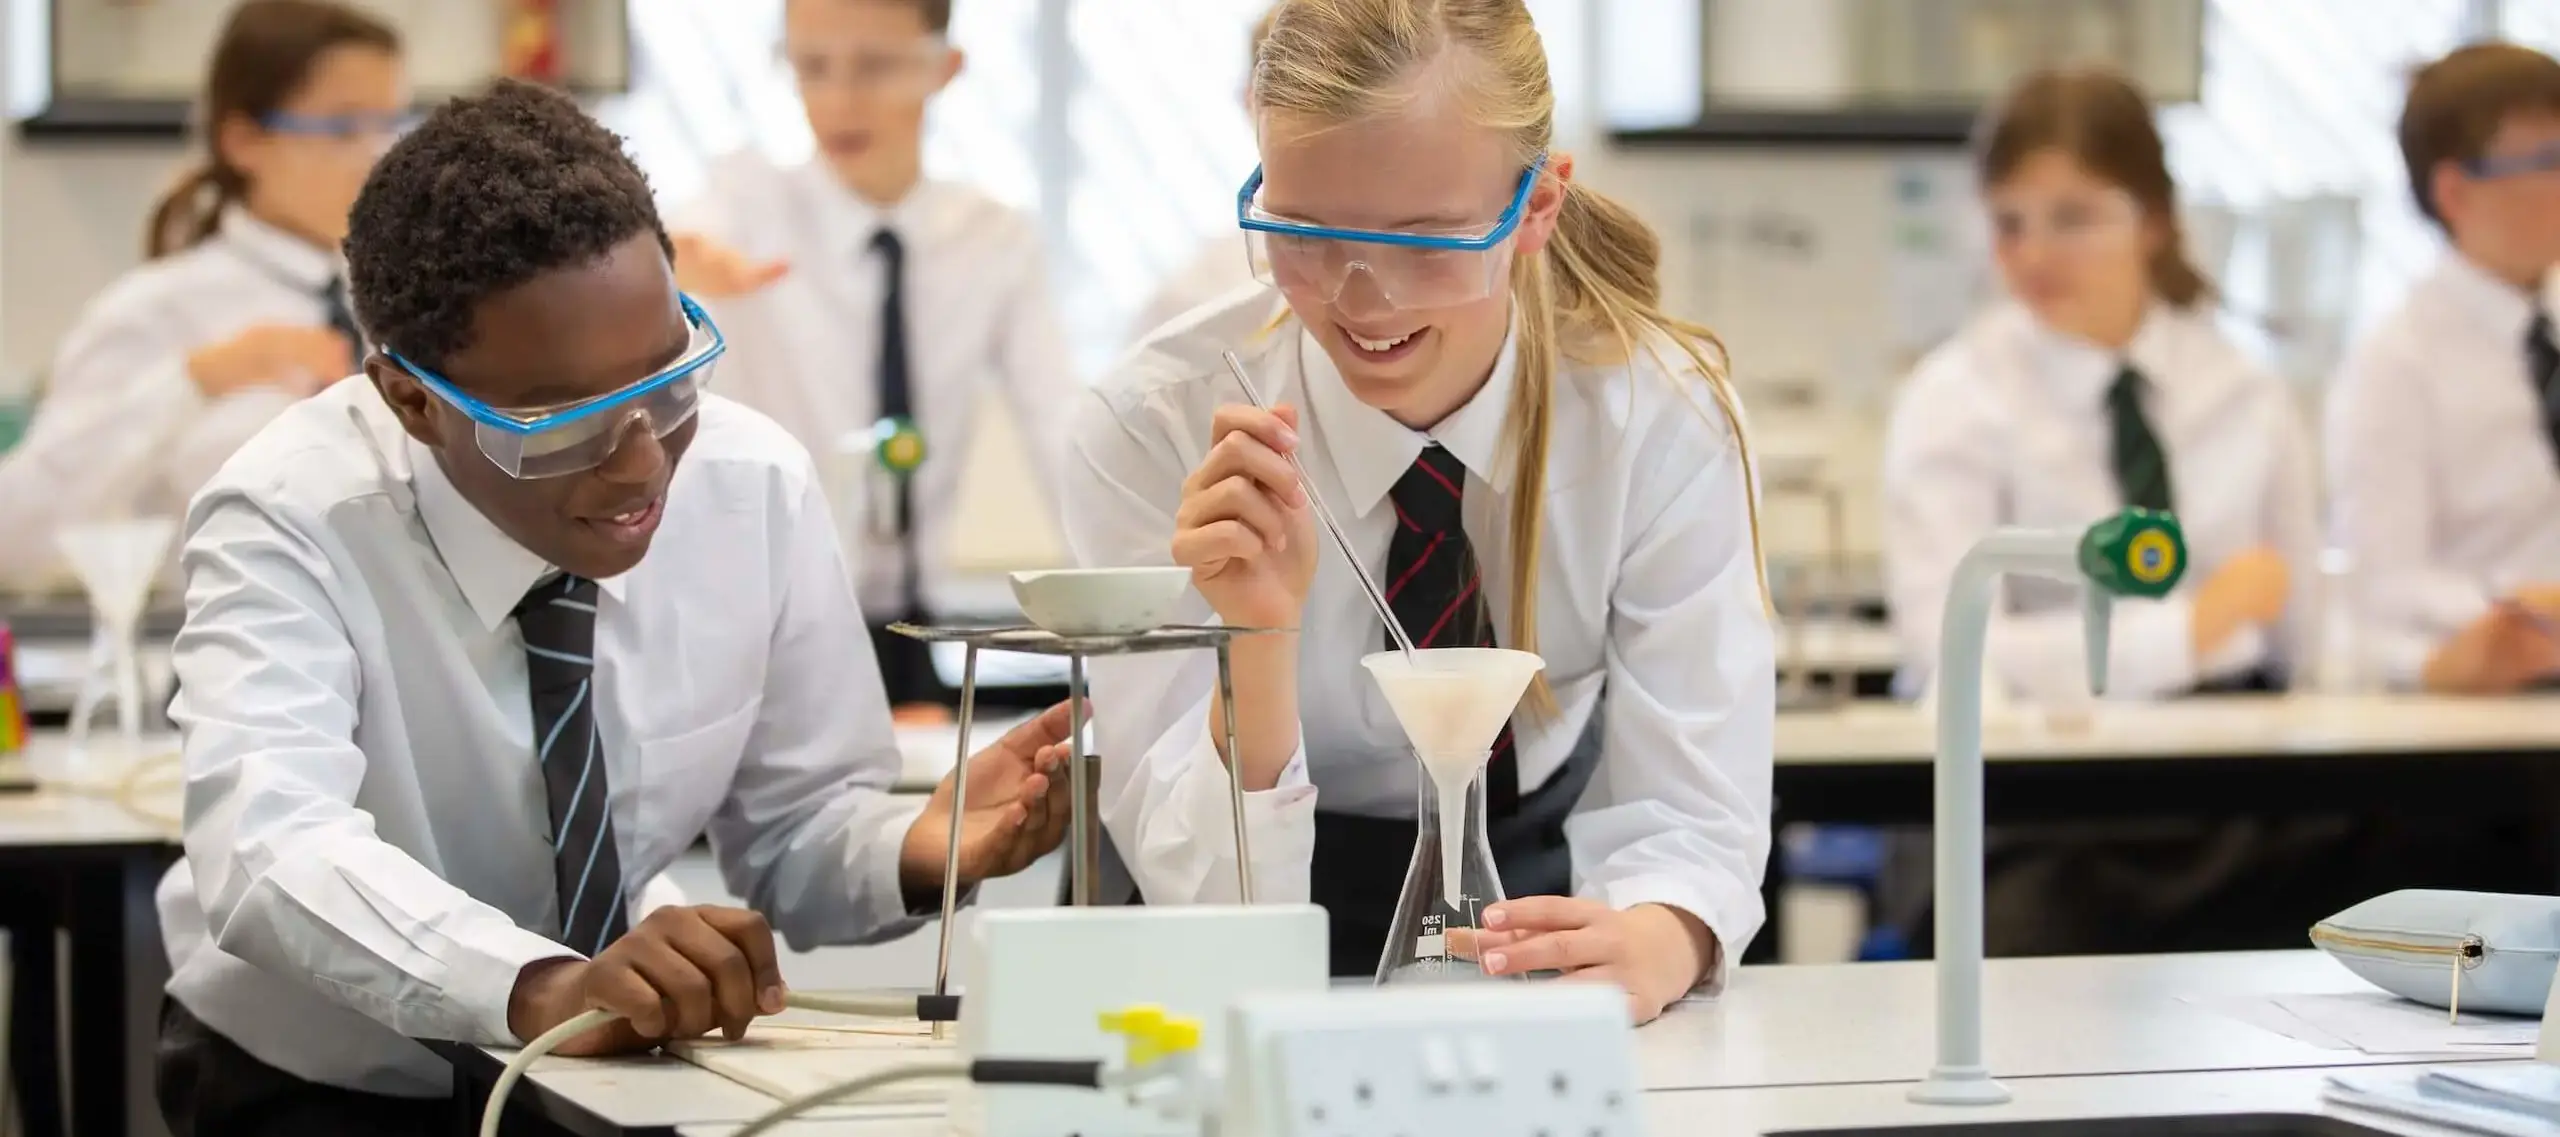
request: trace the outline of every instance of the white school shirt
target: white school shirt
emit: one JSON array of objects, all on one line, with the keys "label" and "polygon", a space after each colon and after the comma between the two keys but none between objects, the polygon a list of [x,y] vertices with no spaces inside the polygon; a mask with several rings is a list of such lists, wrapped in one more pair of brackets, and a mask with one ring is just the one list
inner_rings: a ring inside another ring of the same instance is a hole
[{"label": "white school shirt", "polygon": [[0,462],[0,581],[34,588],[48,585],[61,570],[51,535],[63,526],[116,516],[180,516],[193,493],[237,447],[296,399],[284,387],[247,389],[209,400],[189,376],[187,354],[264,323],[327,327],[326,288],[341,272],[337,256],[233,208],[222,216],[217,233],[198,246],[139,266],[118,278],[88,304],[59,347],[29,432]]},{"label": "white school shirt", "polygon": [[[2176,513],[2188,546],[2188,566],[2176,591],[2161,600],[2118,600],[2111,614],[2108,695],[2136,700],[2172,694],[2264,664],[2283,666],[2298,656],[2318,554],[2316,505],[2306,433],[2282,380],[2252,363],[2218,330],[2209,311],[2154,305],[2122,354],[2042,327],[2021,305],[2005,303],[1976,318],[1922,361],[1896,397],[1883,458],[1884,548],[1889,604],[1905,667],[1902,685],[1915,689],[1935,668],[1947,590],[1958,562],[1979,539],[1998,526],[2077,529],[2124,507],[2113,473],[2107,391],[2127,361],[2142,373],[2144,411],[2168,461]],[[2010,691],[2041,701],[2083,697],[2088,688],[2079,585],[2011,578],[1991,629],[1986,670]],[[2288,563],[2293,594],[2278,628],[2245,627],[2210,659],[2195,659],[2191,629],[2194,591],[2231,557],[2270,546]]]},{"label": "white school shirt", "polygon": [[[365,1091],[418,1096],[445,1093],[447,1064],[405,1038],[515,1045],[505,1011],[517,974],[529,961],[577,954],[549,939],[558,929],[546,793],[533,752],[524,647],[511,610],[553,568],[509,539],[460,495],[428,452],[407,437],[367,381],[354,377],[293,408],[241,451],[193,504],[183,551],[188,616],[174,652],[182,689],[172,713],[184,734],[186,857],[161,889],[161,918],[173,945],[186,945],[169,990],[199,1018],[261,1060],[304,1078]],[[655,544],[638,568],[600,583],[594,698],[627,897],[707,832],[725,881],[797,947],[883,938],[912,928],[899,882],[898,851],[918,807],[887,794],[900,765],[874,660],[808,457],[768,419],[714,396],[673,482]]]},{"label": "white school shirt", "polygon": [[[912,416],[925,441],[928,457],[913,479],[914,533],[926,607],[938,611],[963,469],[982,393],[1003,396],[1031,453],[1037,492],[1048,493],[1064,444],[1051,423],[1081,390],[1052,304],[1039,232],[1031,218],[971,188],[925,180],[893,208],[877,208],[844,188],[821,161],[783,169],[749,153],[715,165],[703,196],[683,209],[677,227],[710,235],[754,258],[788,260],[790,274],[755,295],[702,300],[730,344],[714,381],[723,393],[772,416],[826,464],[842,437],[869,431],[879,417],[878,386],[886,262],[870,243],[883,227],[898,234],[904,249],[904,304]],[[897,543],[857,540],[860,597],[873,612],[895,613],[900,605],[904,560]]]},{"label": "white school shirt", "polygon": [[2352,559],[2357,610],[2369,657],[2398,685],[2415,685],[2436,646],[2486,611],[2493,599],[2521,586],[2560,583],[2560,471],[2543,428],[2539,396],[2526,367],[2525,346],[2535,298],[2452,252],[2351,353],[2331,391],[2326,411],[2333,533]]},{"label": "white school shirt", "polygon": [[[1523,711],[1513,722],[1523,792],[1554,776],[1596,712],[1602,717],[1603,762],[1566,825],[1577,894],[1621,908],[1657,901],[1696,915],[1716,934],[1729,966],[1764,921],[1759,888],[1769,850],[1774,701],[1773,637],[1757,580],[1745,466],[1703,379],[1640,354],[1634,366],[1568,366],[1554,380],[1539,581],[1539,650],[1562,713],[1543,723]],[[1375,578],[1383,575],[1394,523],[1388,492],[1418,456],[1427,438],[1355,399],[1318,345],[1292,320],[1271,333],[1268,306],[1242,293],[1228,306],[1196,311],[1144,345],[1077,407],[1063,499],[1066,531],[1080,565],[1167,565],[1182,480],[1206,455],[1215,408],[1245,401],[1218,356],[1236,349],[1267,398],[1300,406],[1303,462]],[[1197,652],[1093,660],[1101,810],[1116,847],[1151,903],[1234,902],[1236,885],[1229,784],[1204,719],[1215,683],[1214,655]],[[1384,630],[1349,569],[1329,544],[1321,553],[1300,630],[1301,745],[1273,789],[1246,796],[1256,902],[1304,902],[1309,896],[1315,810],[1394,818],[1413,817],[1419,784],[1409,745],[1359,659],[1382,648]],[[1469,469],[1464,515],[1499,635],[1508,642],[1507,495],[1513,477],[1497,459],[1516,369],[1508,346],[1484,388],[1429,434]],[[1177,618],[1207,621],[1210,609],[1194,592]],[[1663,358],[1687,362],[1666,342]]]}]

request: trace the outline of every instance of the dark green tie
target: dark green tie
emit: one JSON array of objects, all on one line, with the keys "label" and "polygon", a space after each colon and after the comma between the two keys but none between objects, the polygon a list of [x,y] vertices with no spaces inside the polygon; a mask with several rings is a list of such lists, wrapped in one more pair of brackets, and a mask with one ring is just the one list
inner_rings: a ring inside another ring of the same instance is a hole
[{"label": "dark green tie", "polygon": [[2111,434],[2112,467],[2125,506],[2164,512],[2173,511],[2174,494],[2165,455],[2142,406],[2141,394],[2146,382],[2140,372],[2128,365],[2120,370],[2107,392]]}]

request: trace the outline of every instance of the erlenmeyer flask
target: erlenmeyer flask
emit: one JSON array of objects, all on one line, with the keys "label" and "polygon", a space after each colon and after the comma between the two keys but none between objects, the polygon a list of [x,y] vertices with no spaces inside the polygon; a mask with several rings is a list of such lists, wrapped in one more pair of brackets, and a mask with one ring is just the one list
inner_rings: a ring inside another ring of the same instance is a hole
[{"label": "erlenmeyer flask", "polygon": [[[1513,980],[1520,976],[1494,976],[1483,972],[1476,943],[1485,909],[1505,898],[1488,839],[1482,755],[1473,763],[1476,772],[1457,799],[1464,803],[1457,816],[1449,816],[1428,770],[1418,762],[1417,840],[1391,924],[1375,980],[1378,985]],[[1442,844],[1443,827],[1456,830],[1454,847]],[[1454,862],[1456,868],[1454,888],[1449,867]]]}]

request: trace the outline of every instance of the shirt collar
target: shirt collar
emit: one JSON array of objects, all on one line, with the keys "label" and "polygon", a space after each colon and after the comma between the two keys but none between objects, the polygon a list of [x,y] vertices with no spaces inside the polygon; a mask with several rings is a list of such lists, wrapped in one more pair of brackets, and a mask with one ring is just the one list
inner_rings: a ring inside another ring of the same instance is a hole
[{"label": "shirt collar", "polygon": [[2433,278],[2434,287],[2444,295],[2453,310],[2465,314],[2499,337],[2502,342],[2521,342],[2536,311],[2536,298],[2488,272],[2457,251],[2448,251]]},{"label": "shirt collar", "polygon": [[950,211],[939,208],[944,196],[936,182],[921,179],[902,200],[886,206],[875,204],[846,189],[822,161],[811,161],[801,168],[802,180],[816,206],[822,240],[841,262],[866,255],[876,234],[884,229],[895,232],[911,253],[920,242],[929,242],[944,236]]},{"label": "shirt collar", "polygon": [[218,224],[221,237],[260,269],[283,282],[316,294],[325,290],[343,271],[342,258],[255,217],[247,209],[235,206],[224,210]]},{"label": "shirt collar", "polygon": [[2169,376],[2168,344],[2173,318],[2158,304],[2149,305],[2131,340],[2119,351],[2047,327],[2020,309],[2029,330],[2032,373],[2044,377],[2047,386],[2068,406],[2101,407],[2108,391],[2121,371],[2130,364],[2153,388],[2160,388]]},{"label": "shirt collar", "polygon": [[1308,330],[1300,329],[1298,349],[1302,359],[1307,399],[1325,443],[1323,449],[1356,514],[1364,517],[1386,498],[1390,490],[1412,466],[1427,443],[1437,442],[1475,475],[1500,492],[1510,485],[1508,463],[1500,461],[1502,431],[1516,380],[1518,337],[1515,333],[1507,336],[1485,384],[1464,404],[1427,432],[1416,432],[1353,396],[1329,357]]},{"label": "shirt collar", "polygon": [[[491,631],[510,618],[527,593],[540,582],[560,571],[504,534],[454,486],[433,454],[412,438],[404,442],[419,515],[446,568],[483,625]],[[627,575],[598,580],[599,590],[619,603]]]}]

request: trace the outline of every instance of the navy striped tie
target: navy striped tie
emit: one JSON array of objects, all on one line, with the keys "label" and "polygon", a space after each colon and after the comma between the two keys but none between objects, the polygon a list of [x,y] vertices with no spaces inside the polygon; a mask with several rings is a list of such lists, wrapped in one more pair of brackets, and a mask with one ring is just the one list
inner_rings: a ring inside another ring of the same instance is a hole
[{"label": "navy striped tie", "polygon": [[537,757],[547,789],[562,942],[591,958],[627,930],[621,867],[611,819],[608,771],[594,724],[592,690],[597,588],[594,581],[565,575],[535,586],[514,612],[524,640]]}]

